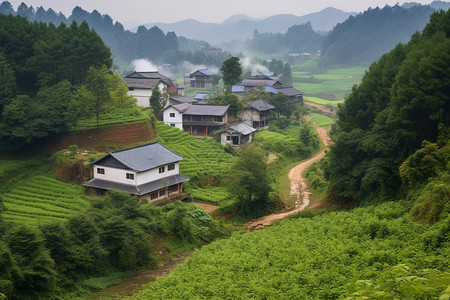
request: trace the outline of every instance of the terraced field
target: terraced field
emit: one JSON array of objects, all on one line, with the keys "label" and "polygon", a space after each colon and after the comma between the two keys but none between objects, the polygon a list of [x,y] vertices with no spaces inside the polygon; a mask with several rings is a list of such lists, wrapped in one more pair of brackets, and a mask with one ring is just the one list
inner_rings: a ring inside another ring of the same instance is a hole
[{"label": "terraced field", "polygon": [[180,173],[185,176],[191,179],[190,183],[187,187],[187,191],[192,192],[193,199],[197,200],[216,203],[222,206],[229,197],[224,188],[207,186],[200,182],[207,180],[219,181],[228,173],[231,166],[237,158],[223,150],[225,149],[217,142],[208,138],[198,139],[187,133],[176,128],[167,125],[162,122],[157,122],[156,133],[158,141],[162,144],[178,154],[184,156],[184,160],[180,161]]},{"label": "terraced field", "polygon": [[89,205],[88,197],[83,194],[81,186],[72,184],[64,183],[52,178],[44,176],[34,176],[27,179],[21,184],[9,191],[0,195],[2,202],[6,209],[2,214],[3,219],[19,223],[27,223],[37,225],[58,220],[65,220],[71,215],[85,208]]}]

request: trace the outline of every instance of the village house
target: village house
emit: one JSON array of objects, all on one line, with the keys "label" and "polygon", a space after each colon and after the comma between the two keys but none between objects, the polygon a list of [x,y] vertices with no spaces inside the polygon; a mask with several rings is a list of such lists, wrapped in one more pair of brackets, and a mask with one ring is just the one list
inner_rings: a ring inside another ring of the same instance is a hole
[{"label": "village house", "polygon": [[171,104],[163,110],[163,122],[168,125],[175,127],[181,130],[183,130],[183,113],[190,107],[190,103],[181,103],[179,104]]},{"label": "village house", "polygon": [[178,155],[162,145],[158,142],[152,143],[127,149],[111,152],[99,159],[89,164],[93,167],[93,178],[82,184],[86,187],[93,193],[100,195],[104,195],[107,190],[116,190],[123,191],[138,197],[139,202],[143,201],[156,202],[183,199],[189,195],[183,194],[182,183],[187,182],[189,179],[179,174],[179,162],[183,160],[183,156]]},{"label": "village house", "polygon": [[289,97],[294,103],[298,103],[302,104],[304,103],[303,98],[304,93],[293,87],[281,87],[283,88],[278,88],[277,91],[282,93]]},{"label": "village house", "polygon": [[134,96],[137,100],[137,106],[148,107],[150,106],[149,100],[152,94],[152,90],[156,85],[163,92],[167,93],[168,95],[173,94],[178,94],[178,89],[167,76],[163,75],[156,71],[154,72],[134,72],[128,75],[123,78],[123,82],[127,84],[129,90],[128,94]]},{"label": "village house", "polygon": [[270,124],[270,114],[271,110],[275,108],[274,106],[269,104],[263,100],[259,99],[255,100],[246,102],[247,107],[243,109],[242,116],[242,120],[248,125],[254,128],[258,129],[262,128],[264,129],[268,129]]},{"label": "village house", "polygon": [[214,72],[208,69],[201,69],[201,70],[194,71],[196,72],[186,74],[185,77],[184,82],[185,86],[192,87],[200,88],[211,87],[212,85],[212,76],[217,74]]},{"label": "village house", "polygon": [[242,81],[240,85],[241,86],[243,86],[246,93],[256,88],[257,89],[266,87],[271,87],[275,89],[277,89],[283,87],[283,84],[279,81],[277,79],[273,79],[268,77],[255,77],[253,78],[247,78]]},{"label": "village house", "polygon": [[221,133],[221,144],[224,145],[229,144],[234,148],[239,148],[242,144],[247,143],[251,143],[253,134],[256,130],[256,129],[243,122],[232,126],[224,128]]},{"label": "village house", "polygon": [[163,110],[163,120],[165,124],[182,129],[192,135],[199,137],[213,136],[214,132],[222,130],[228,121],[228,111],[229,105],[217,105],[195,104],[184,103],[176,105],[170,105]]}]

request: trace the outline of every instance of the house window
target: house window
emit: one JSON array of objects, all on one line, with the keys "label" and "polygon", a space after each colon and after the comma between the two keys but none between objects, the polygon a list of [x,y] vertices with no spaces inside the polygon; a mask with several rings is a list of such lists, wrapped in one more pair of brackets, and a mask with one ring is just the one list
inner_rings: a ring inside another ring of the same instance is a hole
[{"label": "house window", "polygon": [[126,173],[126,179],[134,180],[134,174],[132,173]]},{"label": "house window", "polygon": [[172,187],[171,185],[168,189],[170,195],[170,193],[178,192],[178,185],[174,185]]},{"label": "house window", "polygon": [[168,164],[168,171],[174,170],[175,168],[175,164],[171,163],[172,164]]},{"label": "house window", "polygon": [[175,127],[175,124],[171,123],[173,124],[170,124],[171,127]]},{"label": "house window", "polygon": [[185,115],[184,117],[185,121],[191,121],[192,120],[191,115]]},{"label": "house window", "polygon": [[159,194],[160,197],[165,195],[165,190],[161,190],[160,189]]},{"label": "house window", "polygon": [[164,173],[165,171],[165,167],[164,166],[159,168],[159,173]]},{"label": "house window", "polygon": [[158,198],[158,192],[155,192],[151,193],[150,197],[152,201],[153,200]]},{"label": "house window", "polygon": [[231,140],[231,136],[226,136],[226,141],[230,141]]},{"label": "house window", "polygon": [[192,117],[193,121],[197,122],[201,122],[202,121],[202,117],[200,116],[194,116]]},{"label": "house window", "polygon": [[103,168],[97,168],[97,173],[99,174],[103,174],[104,176],[105,172],[105,169]]},{"label": "house window", "polygon": [[223,118],[221,117],[214,117],[214,122],[223,122]]},{"label": "house window", "polygon": [[175,113],[170,113],[170,117],[173,118],[175,117]]}]

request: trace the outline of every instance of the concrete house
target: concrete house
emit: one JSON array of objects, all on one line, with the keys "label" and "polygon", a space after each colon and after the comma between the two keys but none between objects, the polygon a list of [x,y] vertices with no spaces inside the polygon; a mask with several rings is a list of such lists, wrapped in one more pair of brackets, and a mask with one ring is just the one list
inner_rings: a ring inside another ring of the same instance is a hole
[{"label": "concrete house", "polygon": [[247,106],[242,113],[242,120],[248,125],[254,128],[259,129],[259,128],[268,129],[270,124],[270,114],[271,110],[275,108],[274,106],[269,104],[263,100],[259,99],[259,100],[248,101],[246,104]]},{"label": "concrete house", "polygon": [[251,143],[253,134],[256,130],[256,129],[243,122],[242,123],[236,124],[232,126],[224,128],[221,134],[221,144],[224,145],[229,144],[235,148],[241,147],[240,146],[245,143]]},{"label": "concrete house", "polygon": [[137,100],[137,106],[150,107],[149,100],[152,94],[152,89],[157,85],[162,92],[166,92],[168,94],[177,93],[177,88],[167,76],[163,75],[156,71],[154,72],[134,72],[128,75],[123,78],[123,82],[127,84],[129,90],[128,94],[134,96]]},{"label": "concrete house", "polygon": [[189,87],[203,88],[207,87],[211,87],[212,85],[211,80],[212,82],[212,76],[217,74],[214,72],[208,69],[201,69],[201,70],[194,71],[196,72],[186,74],[185,77],[184,84]]},{"label": "concrete house", "polygon": [[183,113],[190,107],[190,103],[181,103],[179,104],[171,104],[163,110],[163,122],[168,125],[175,127],[181,130],[183,130]]},{"label": "concrete house", "polygon": [[182,187],[182,183],[190,180],[179,173],[179,162],[183,160],[183,156],[178,155],[162,145],[158,142],[112,152],[89,164],[93,166],[93,178],[82,184],[98,195],[102,195],[109,190],[117,190],[126,192],[133,195],[137,195],[140,201],[144,201],[154,202],[164,200],[170,200],[183,199]]}]

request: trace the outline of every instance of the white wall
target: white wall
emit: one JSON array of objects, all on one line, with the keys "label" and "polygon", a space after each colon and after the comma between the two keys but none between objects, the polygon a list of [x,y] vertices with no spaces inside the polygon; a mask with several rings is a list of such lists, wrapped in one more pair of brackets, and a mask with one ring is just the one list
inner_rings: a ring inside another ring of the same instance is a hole
[{"label": "white wall", "polygon": [[168,165],[164,165],[164,170],[166,170],[162,173],[159,173],[159,167],[143,172],[137,174],[137,185],[140,185],[149,182],[157,180],[163,178],[179,174],[179,163],[177,162],[173,164],[175,164],[175,169],[170,171],[168,171]]},{"label": "white wall", "polygon": [[[168,125],[175,124],[175,127],[180,129],[181,131],[183,128],[183,115],[178,111],[172,107],[170,107],[163,111],[163,119],[164,123]],[[175,115],[175,117],[170,117],[170,113],[174,113]]]},{"label": "white wall", "polygon": [[[159,167],[143,172],[137,173],[133,171],[129,170],[94,165],[94,179],[100,179],[120,183],[132,185],[139,185],[153,181],[163,178],[179,174],[179,163],[176,161],[174,170],[168,171],[168,165],[164,165],[164,172],[159,174]],[[130,173],[134,174],[134,180],[126,179],[126,173]],[[105,174],[97,174],[97,168],[102,168],[105,170]]]},{"label": "white wall", "polygon": [[[136,172],[130,170],[120,169],[102,166],[94,165],[94,177],[95,179],[99,179],[111,181],[120,183],[132,185],[136,185]],[[126,177],[126,173],[130,173],[134,174],[134,180],[128,179]],[[97,168],[102,168],[105,170],[105,174],[101,174],[97,173]]]},{"label": "white wall", "polygon": [[[152,94],[152,89],[151,89],[134,88],[134,90],[130,90],[128,91],[128,95],[130,95],[134,96],[137,100],[137,105],[139,106],[146,107],[150,107],[149,100]],[[161,92],[163,93],[167,87],[167,85],[161,82],[158,86]],[[168,105],[168,100],[166,105]]]}]

